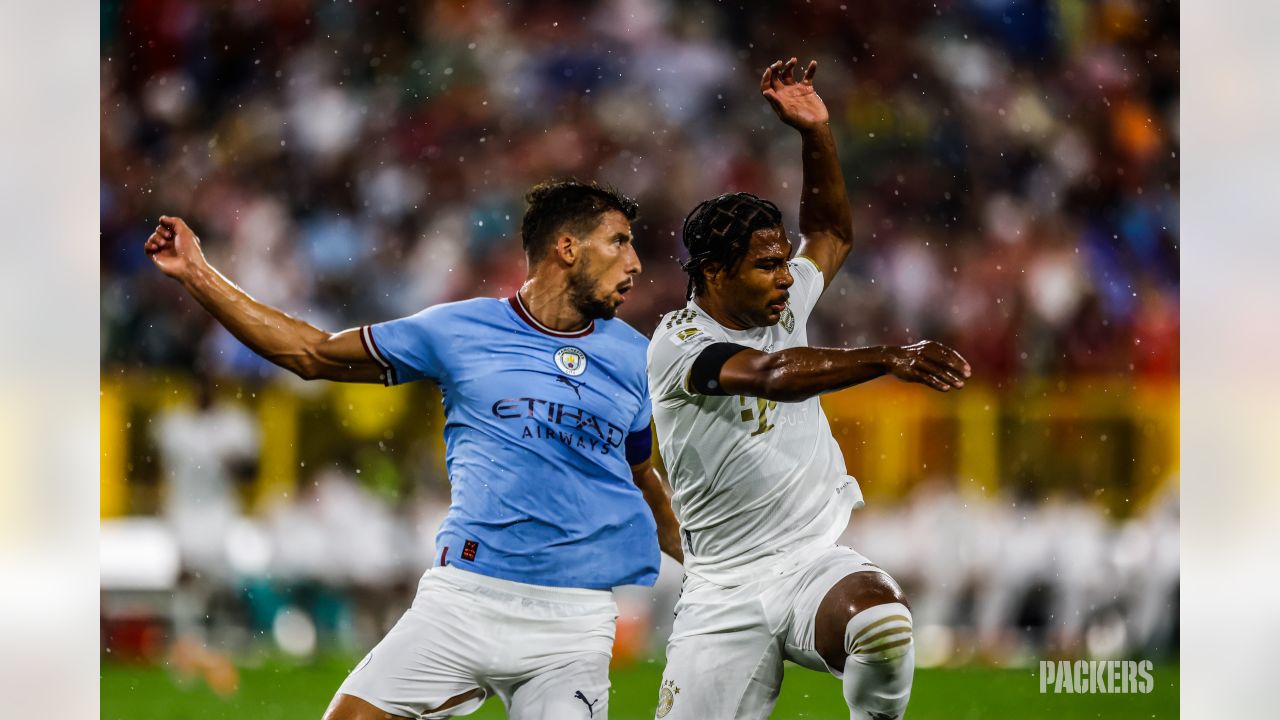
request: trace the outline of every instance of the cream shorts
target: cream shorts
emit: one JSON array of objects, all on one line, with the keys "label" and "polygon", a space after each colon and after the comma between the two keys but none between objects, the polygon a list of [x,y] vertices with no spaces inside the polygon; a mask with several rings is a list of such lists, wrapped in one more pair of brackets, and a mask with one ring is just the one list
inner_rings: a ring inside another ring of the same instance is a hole
[{"label": "cream shorts", "polygon": [[[429,569],[421,580],[412,607],[347,677],[337,693],[352,695],[394,715],[416,718],[450,717],[474,712],[488,696],[498,696],[512,719],[539,720],[550,718],[601,720],[607,719],[609,682],[608,673],[618,611],[610,591],[543,587],[487,577],[446,565]],[[448,700],[479,688],[485,695],[439,712],[432,712]]]},{"label": "cream shorts", "polygon": [[780,691],[785,659],[814,670],[831,672],[815,649],[815,619],[818,607],[830,588],[844,577],[859,572],[885,572],[850,547],[834,546],[805,561],[772,571],[751,583],[727,589],[692,575],[686,575],[667,652],[656,717],[674,720],[768,719]]}]

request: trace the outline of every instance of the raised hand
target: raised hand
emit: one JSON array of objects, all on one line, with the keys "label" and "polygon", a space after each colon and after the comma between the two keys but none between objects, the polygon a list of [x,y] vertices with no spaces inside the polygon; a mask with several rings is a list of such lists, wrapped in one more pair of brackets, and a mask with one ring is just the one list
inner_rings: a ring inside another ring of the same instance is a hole
[{"label": "raised hand", "polygon": [[783,122],[801,131],[815,129],[823,126],[830,120],[826,106],[813,87],[813,80],[817,67],[817,61],[810,61],[799,81],[795,79],[793,72],[798,58],[792,57],[786,63],[780,60],[767,67],[761,79],[760,90]]},{"label": "raised hand", "polygon": [[970,377],[971,369],[968,363],[958,352],[938,342],[925,340],[899,348],[891,348],[889,372],[901,380],[924,384],[943,392],[964,387],[964,379]]},{"label": "raised hand", "polygon": [[197,236],[181,218],[168,216],[161,216],[159,224],[144,245],[144,250],[162,272],[171,277],[182,280],[189,275],[192,270],[206,263]]}]

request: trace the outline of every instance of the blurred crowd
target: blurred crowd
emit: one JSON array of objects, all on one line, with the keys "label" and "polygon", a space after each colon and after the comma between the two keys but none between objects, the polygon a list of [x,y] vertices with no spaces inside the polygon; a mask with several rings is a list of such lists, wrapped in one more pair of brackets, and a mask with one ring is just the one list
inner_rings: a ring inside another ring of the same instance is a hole
[{"label": "blurred crowd", "polygon": [[[609,0],[602,2],[382,2],[108,0],[102,4],[101,121],[101,354],[104,373],[197,370],[246,383],[280,374],[219,329],[140,249],[160,214],[182,215],[196,230],[212,263],[261,300],[330,330],[407,315],[436,302],[513,293],[526,274],[518,233],[526,188],[547,178],[572,176],[614,184],[642,205],[635,232],[645,271],[621,315],[648,335],[662,312],[685,303],[680,223],[697,201],[727,191],[751,191],[778,202],[794,235],[801,182],[798,136],[775,117],[757,90],[763,67],[778,58],[818,59],[817,88],[830,110],[855,218],[856,246],[813,316],[810,338],[827,346],[896,343],[929,337],[959,348],[988,386],[1009,387],[1026,378],[1118,375],[1176,380],[1178,369],[1178,4],[1156,0],[972,0],[770,3]],[[261,429],[244,411],[203,400],[147,422],[165,488],[158,512],[182,559],[174,616],[179,632],[243,632],[304,654],[326,643],[362,650],[402,610],[418,576],[434,557],[433,536],[448,499],[438,491],[391,503],[348,467],[306,468],[300,493],[252,514],[236,485],[254,474]],[[858,511],[848,541],[901,579],[919,609],[921,663],[973,657],[1012,663],[1033,649],[1108,657],[1126,651],[1176,651],[1177,519],[1176,495],[1122,522],[1077,496],[964,498],[944,481],[924,483],[899,506]],[[643,618],[636,644],[662,647],[679,572],[669,567],[655,591],[620,595],[625,617]]]},{"label": "blurred crowd", "polygon": [[1019,490],[997,495],[962,495],[950,484],[935,478],[918,485],[901,506],[858,510],[842,541],[858,549],[894,575],[908,591],[916,623],[921,665],[939,665],[974,661],[1013,665],[1048,656],[1105,658],[1128,657],[1168,658],[1178,653],[1179,507],[1176,488],[1169,489],[1136,516],[1118,520],[1077,492],[1058,492],[1044,499]]},{"label": "blurred crowd", "polygon": [[1178,337],[1178,14],[1176,2],[1128,0],[962,0],[889,3],[734,3],[654,1],[457,3],[137,0],[103,3],[101,208],[103,363],[110,368],[207,365],[247,378],[272,371],[220,331],[151,266],[139,248],[161,213],[182,215],[197,229],[214,264],[257,297],[331,330],[396,317],[434,303],[477,295],[508,295],[525,276],[517,229],[526,188],[539,181],[565,175],[611,183],[640,200],[643,215],[635,231],[646,273],[622,314],[647,335],[661,312],[684,303],[680,222],[697,201],[728,190],[748,190],[778,201],[794,233],[801,174],[798,137],[776,120],[757,90],[762,68],[776,58],[818,59],[817,88],[830,109],[856,219],[857,246],[814,320],[814,341],[837,346],[936,338],[959,348],[987,381],[1076,372],[1176,376]]},{"label": "blurred crowd", "polygon": [[[447,509],[447,499],[431,492],[391,498],[354,467],[337,463],[306,470],[299,488],[256,513],[237,490],[260,451],[253,418],[239,403],[212,400],[207,383],[191,405],[177,405],[159,414],[151,424],[167,491],[151,526],[151,542],[171,546],[176,562],[168,579],[150,588],[171,594],[173,604],[162,612],[179,646],[223,648],[241,656],[267,651],[307,656],[326,651],[357,653],[374,644],[401,615],[423,570],[436,562],[434,535]],[[1119,518],[1078,491],[1056,491],[1044,498],[1017,487],[998,494],[979,493],[941,475],[920,481],[900,504],[872,504],[855,512],[841,543],[854,547],[895,576],[911,599],[917,630],[918,662],[925,666],[973,663],[1020,665],[1047,657],[1177,657],[1178,639],[1179,547],[1177,489],[1171,486],[1132,517]],[[620,612],[616,663],[661,656],[680,589],[681,567],[666,557],[655,588],[627,587],[616,591]],[[168,555],[151,552],[116,558],[115,526],[104,522],[104,566],[132,565],[132,573],[111,572],[105,591],[127,595],[142,588],[136,579],[154,576],[147,559]]]}]

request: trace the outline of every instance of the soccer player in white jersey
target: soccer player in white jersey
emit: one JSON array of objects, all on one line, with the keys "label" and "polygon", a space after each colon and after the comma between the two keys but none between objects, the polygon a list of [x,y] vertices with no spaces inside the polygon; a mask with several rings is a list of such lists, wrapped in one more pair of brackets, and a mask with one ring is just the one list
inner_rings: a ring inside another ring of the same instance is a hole
[{"label": "soccer player in white jersey", "polygon": [[852,243],[851,213],[825,106],[813,88],[814,61],[796,81],[794,58],[766,69],[760,88],[781,119],[802,134],[803,164],[799,256],[791,260],[792,247],[776,205],[746,193],[727,194],[701,203],[685,221],[683,241],[689,250],[690,300],[686,307],[663,316],[649,344],[648,371],[654,419],[682,533],[686,571],[659,695],[657,717],[696,720],[768,717],[779,692],[785,659],[839,676],[854,720],[888,720],[902,717],[910,694],[914,659],[911,612],[899,587],[884,571],[850,548],[834,545],[862,498],[857,481],[849,475],[817,396],[889,374],[945,392],[962,387],[970,367],[954,350],[928,340],[907,346],[834,349],[807,347],[806,322],[824,288],[845,260]]}]

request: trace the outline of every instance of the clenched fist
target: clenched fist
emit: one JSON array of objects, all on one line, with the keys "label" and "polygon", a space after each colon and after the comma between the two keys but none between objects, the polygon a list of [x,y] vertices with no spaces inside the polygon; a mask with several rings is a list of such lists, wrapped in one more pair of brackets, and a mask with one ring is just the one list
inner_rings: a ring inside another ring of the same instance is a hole
[{"label": "clenched fist", "polygon": [[159,269],[167,275],[181,281],[189,277],[192,272],[206,264],[198,238],[191,229],[180,217],[161,216],[157,226],[144,245],[144,249]]}]

